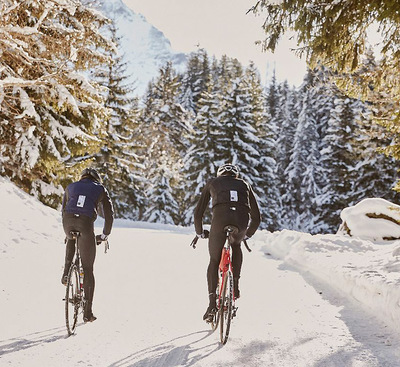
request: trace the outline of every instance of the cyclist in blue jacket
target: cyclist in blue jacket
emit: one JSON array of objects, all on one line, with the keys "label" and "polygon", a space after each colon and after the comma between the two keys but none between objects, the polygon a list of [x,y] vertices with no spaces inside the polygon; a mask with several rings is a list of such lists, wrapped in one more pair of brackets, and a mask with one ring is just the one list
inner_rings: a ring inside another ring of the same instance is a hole
[{"label": "cyclist in blue jacket", "polygon": [[233,225],[238,227],[239,231],[234,237],[234,241],[232,244],[232,262],[234,287],[234,291],[236,298],[240,298],[239,283],[243,256],[240,245],[243,240],[251,237],[256,231],[260,223],[261,219],[259,207],[252,189],[249,184],[239,177],[239,171],[238,167],[232,164],[224,164],[217,169],[217,177],[209,180],[203,190],[194,212],[194,222],[196,234],[199,238],[206,238],[203,229],[202,221],[205,210],[208,206],[210,199],[212,200],[212,218],[208,244],[209,248],[210,260],[207,272],[207,277],[209,297],[209,305],[203,317],[204,321],[211,322],[216,311],[216,290],[218,282],[218,267],[220,262],[222,249],[225,243],[226,235],[223,228],[227,225]]},{"label": "cyclist in blue jacket", "polygon": [[97,217],[98,210],[102,209],[105,221],[104,224],[103,233],[99,236],[101,241],[105,241],[110,233],[112,228],[114,215],[113,206],[107,190],[101,183],[101,178],[97,171],[91,168],[86,168],[81,174],[80,180],[67,186],[64,195],[62,205],[62,219],[64,231],[67,237],[65,263],[62,279],[62,284],[67,285],[68,272],[75,252],[75,241],[71,238],[70,231],[80,231],[80,236],[78,241],[84,275],[84,280],[83,285],[86,299],[84,313],[84,322],[91,322],[97,319],[93,314],[92,307],[95,284],[93,269],[96,252],[96,238],[94,232],[94,223]]}]

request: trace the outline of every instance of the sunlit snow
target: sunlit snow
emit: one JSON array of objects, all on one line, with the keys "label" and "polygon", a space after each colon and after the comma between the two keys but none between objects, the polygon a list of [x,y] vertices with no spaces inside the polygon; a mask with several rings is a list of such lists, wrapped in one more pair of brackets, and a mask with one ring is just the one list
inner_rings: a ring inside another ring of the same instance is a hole
[{"label": "sunlit snow", "polygon": [[[65,251],[60,213],[45,206],[13,185],[9,180],[0,177],[0,199],[3,205],[0,217],[0,311],[0,366],[112,366],[116,367],[229,366],[272,367],[373,366],[397,367],[400,355],[399,320],[399,283],[400,259],[392,254],[400,245],[400,241],[375,242],[342,235],[312,235],[293,231],[270,232],[260,231],[248,242],[254,251],[244,254],[238,314],[233,323],[228,343],[222,348],[217,332],[212,333],[201,317],[207,305],[206,270],[208,259],[207,241],[201,240],[194,251],[189,245],[194,233],[193,228],[116,220],[110,239],[110,249],[106,255],[99,245],[95,265],[96,287],[93,311],[98,318],[94,323],[84,324],[80,321],[74,336],[68,337],[64,322],[64,287],[60,282]],[[95,231],[100,232],[102,223],[98,220]]]}]

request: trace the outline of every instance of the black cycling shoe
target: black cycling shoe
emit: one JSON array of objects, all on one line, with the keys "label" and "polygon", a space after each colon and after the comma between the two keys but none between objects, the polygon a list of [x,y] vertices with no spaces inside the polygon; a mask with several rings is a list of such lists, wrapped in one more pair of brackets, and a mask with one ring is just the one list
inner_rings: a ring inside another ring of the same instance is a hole
[{"label": "black cycling shoe", "polygon": [[88,301],[85,301],[84,310],[84,314],[83,319],[85,323],[88,322],[92,322],[96,320],[97,318],[93,315],[92,308],[92,303]]},{"label": "black cycling shoe", "polygon": [[92,322],[96,320],[97,319],[92,313],[91,315],[87,315],[83,317],[84,322],[86,323],[88,322]]},{"label": "black cycling shoe", "polygon": [[233,282],[234,292],[235,299],[241,298],[240,297],[239,282],[239,278],[233,278]]}]

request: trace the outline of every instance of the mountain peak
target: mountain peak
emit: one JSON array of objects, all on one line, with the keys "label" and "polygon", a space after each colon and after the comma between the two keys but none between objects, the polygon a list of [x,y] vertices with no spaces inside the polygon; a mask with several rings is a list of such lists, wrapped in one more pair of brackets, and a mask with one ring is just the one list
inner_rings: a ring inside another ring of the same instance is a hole
[{"label": "mountain peak", "polygon": [[186,55],[172,50],[171,43],[160,30],[150,24],[142,14],[138,14],[125,5],[122,0],[98,0],[98,4],[97,9],[109,18],[113,20],[117,29],[117,36],[121,37],[121,47],[120,51],[124,56],[124,60],[128,63],[127,68],[127,72],[130,76],[129,82],[133,83],[135,90],[134,94],[141,97],[145,92],[149,82],[158,75],[159,69],[170,60],[177,70],[183,70],[186,64]]}]

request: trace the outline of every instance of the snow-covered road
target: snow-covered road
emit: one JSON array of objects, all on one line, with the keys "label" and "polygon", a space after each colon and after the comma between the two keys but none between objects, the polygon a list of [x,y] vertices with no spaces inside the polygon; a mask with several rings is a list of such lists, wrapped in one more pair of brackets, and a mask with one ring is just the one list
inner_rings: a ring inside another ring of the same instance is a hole
[{"label": "snow-covered road", "polygon": [[217,333],[212,334],[201,318],[207,304],[205,273],[207,262],[206,241],[201,242],[195,251],[189,247],[191,235],[162,230],[119,228],[112,233],[110,253],[104,254],[99,247],[96,265],[96,277],[97,285],[94,308],[98,319],[95,323],[79,325],[75,336],[67,338],[63,320],[63,286],[59,283],[63,253],[62,244],[22,246],[8,251],[1,265],[2,293],[6,295],[6,305],[2,304],[0,340],[0,366],[133,366],[137,367],[206,366],[399,366],[394,352],[393,337],[386,328],[332,291],[310,279],[305,280],[296,272],[259,251],[246,253],[241,285],[242,297],[238,302],[238,315],[233,324],[229,343],[223,347],[219,344]]},{"label": "snow-covered road", "polygon": [[[206,272],[208,257],[206,241],[199,241],[196,251],[188,247],[193,235],[190,229],[151,225],[125,227],[121,225],[115,228],[110,239],[111,250],[105,255],[99,246],[95,267],[96,281],[94,312],[98,320],[90,324],[79,324],[75,336],[67,337],[64,321],[63,301],[64,289],[60,282],[64,253],[63,237],[57,213],[21,194],[13,205],[16,211],[20,203],[26,210],[14,216],[0,217],[0,229],[3,234],[0,244],[0,366],[79,366],[152,367],[197,366],[296,367],[399,366],[400,348],[399,337],[395,330],[365,312],[363,307],[350,297],[317,280],[311,273],[300,273],[285,262],[264,253],[269,233],[259,233],[253,243],[253,253],[245,252],[238,315],[233,323],[228,344],[222,347],[219,342],[218,333],[212,333],[201,319],[207,305]],[[37,213],[36,218],[30,217],[30,211]]]}]

